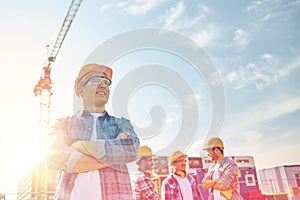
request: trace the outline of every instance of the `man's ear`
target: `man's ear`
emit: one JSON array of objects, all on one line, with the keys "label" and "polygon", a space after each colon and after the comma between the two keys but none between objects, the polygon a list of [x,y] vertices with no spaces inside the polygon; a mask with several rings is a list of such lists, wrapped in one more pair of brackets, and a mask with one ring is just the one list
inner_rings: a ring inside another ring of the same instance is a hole
[{"label": "man's ear", "polygon": [[174,163],[170,163],[170,166],[173,167],[174,167]]},{"label": "man's ear", "polygon": [[79,91],[79,97],[83,97],[84,94],[82,88],[80,88]]}]

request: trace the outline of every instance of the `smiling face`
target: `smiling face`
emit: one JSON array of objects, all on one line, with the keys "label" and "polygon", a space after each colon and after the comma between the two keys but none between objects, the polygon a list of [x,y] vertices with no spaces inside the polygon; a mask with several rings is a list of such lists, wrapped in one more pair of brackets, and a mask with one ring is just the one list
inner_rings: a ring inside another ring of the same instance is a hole
[{"label": "smiling face", "polygon": [[175,172],[181,171],[185,171],[186,170],[187,162],[186,157],[182,156],[183,157],[180,157],[171,163],[171,165],[174,169]]},{"label": "smiling face", "polygon": [[84,105],[84,109],[90,112],[94,112],[103,113],[105,109],[105,105],[108,101],[110,93],[110,89],[109,86],[106,81],[96,81],[92,78],[94,78],[93,76],[89,81],[81,87],[81,91],[80,94],[83,100]]}]

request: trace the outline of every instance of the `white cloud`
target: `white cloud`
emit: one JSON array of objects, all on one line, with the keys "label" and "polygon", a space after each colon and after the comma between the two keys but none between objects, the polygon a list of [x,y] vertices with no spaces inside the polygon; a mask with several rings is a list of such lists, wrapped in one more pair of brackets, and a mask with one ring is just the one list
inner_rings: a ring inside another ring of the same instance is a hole
[{"label": "white cloud", "polygon": [[117,4],[117,7],[121,8],[121,9],[129,14],[134,15],[141,15],[146,14],[157,7],[164,2],[168,0],[150,0],[152,1],[144,0],[128,0]]},{"label": "white cloud", "polygon": [[256,161],[257,159],[257,169],[261,169],[280,166],[288,164],[299,164],[299,158],[296,152],[300,152],[300,145],[298,144],[280,145],[280,140],[277,144],[276,148],[264,148],[262,151],[258,152],[255,156]]},{"label": "white cloud", "polygon": [[197,32],[195,32],[191,34],[191,38],[195,41],[202,47],[206,47],[210,45],[218,38],[220,34],[219,34],[220,32],[217,27],[213,24],[209,24],[206,29],[201,30]]},{"label": "white cloud", "polygon": [[244,111],[232,117],[229,122],[231,122],[229,125],[230,129],[234,129],[235,134],[236,133],[240,133],[241,131],[245,131],[251,129],[255,129],[252,127],[258,127],[263,124],[279,117],[295,111],[300,109],[300,96],[295,98],[291,97],[287,97],[283,99],[274,99],[271,101],[266,102],[259,104]]},{"label": "white cloud", "polygon": [[249,11],[255,10],[257,6],[261,5],[262,1],[258,0],[254,1],[252,1],[250,6],[247,7],[246,10]]},{"label": "white cloud", "polygon": [[113,7],[115,7],[115,4],[113,3],[106,3],[108,4],[103,4],[99,9],[99,11],[102,11],[107,10]]},{"label": "white cloud", "polygon": [[252,131],[242,132],[232,138],[244,138],[243,142],[239,143],[229,138],[225,137],[225,144],[228,148],[224,149],[226,154],[235,156],[240,155],[250,155],[254,157],[255,165],[257,169],[261,169],[279,166],[291,164],[300,164],[299,156],[293,152],[300,152],[300,147],[299,143],[291,143],[290,141],[298,134],[294,132],[292,136],[287,132],[280,135],[276,134],[273,138],[270,134],[268,137],[264,137],[264,133],[259,130],[250,130]]},{"label": "white cloud", "polygon": [[288,75],[295,70],[300,68],[300,57],[298,57],[288,64],[284,66],[282,66],[280,70],[276,69],[279,65],[279,60],[273,54],[266,53],[261,56],[259,61],[251,63],[249,63],[245,66],[239,67],[235,70],[227,74],[224,78],[225,83],[228,83],[234,86],[235,89],[242,89],[248,87],[252,85],[256,87],[259,91],[263,91],[266,87],[275,82],[278,82],[280,78],[282,78]]},{"label": "white cloud", "polygon": [[259,91],[263,91],[265,87],[278,80],[278,73],[274,67],[267,64],[266,65],[258,66],[256,64],[252,63],[248,63],[245,67],[240,67],[234,71],[225,76],[225,79],[224,77],[225,82],[233,84],[235,89],[241,89],[249,86],[250,85],[254,85]]},{"label": "white cloud", "polygon": [[258,0],[259,1],[251,1],[250,5],[246,8],[246,11],[251,12],[251,15],[256,19],[258,19],[263,22],[266,22],[272,19],[276,18],[280,20],[284,20],[288,18],[290,18],[291,15],[296,14],[299,12],[300,5],[300,1],[299,0],[295,1],[275,0],[277,1],[267,0],[262,1]]},{"label": "white cloud", "polygon": [[281,67],[283,68],[279,70],[279,75],[280,77],[284,77],[288,75],[293,71],[300,68],[300,57],[298,57],[290,63],[283,67]]},{"label": "white cloud", "polygon": [[226,75],[225,79],[226,81],[231,83],[239,79],[238,73],[235,71],[232,72],[227,75]]},{"label": "white cloud", "polygon": [[274,56],[268,53],[266,53],[262,55],[261,58],[262,59],[267,60],[272,58]]},{"label": "white cloud", "polygon": [[233,40],[235,43],[243,48],[246,48],[247,47],[249,43],[250,35],[246,30],[242,29],[238,29],[235,31],[235,35],[233,39]]},{"label": "white cloud", "polygon": [[[272,135],[278,135],[273,137],[261,129],[267,124],[267,123],[275,119],[289,114],[300,109],[300,96],[296,97],[291,97],[285,96],[284,99],[282,97],[273,99],[267,102],[262,102],[252,107],[249,107],[233,115],[228,116],[224,126],[223,133],[220,135],[224,140],[226,147],[226,155],[231,155],[235,156],[240,155],[247,155],[254,156],[255,162],[258,168],[262,168],[271,165],[282,165],[284,160],[284,163],[299,162],[299,158],[292,153],[300,150],[299,144],[286,145],[298,134],[299,130],[294,130],[278,134],[276,128],[272,128]],[[200,149],[204,142],[201,138],[196,140],[196,141],[189,150],[189,154],[194,155],[199,155]],[[284,145],[282,141],[286,141]],[[202,154],[205,153],[201,151]]]},{"label": "white cloud", "polygon": [[209,7],[203,4],[199,4],[198,6],[200,14],[205,16],[211,13],[212,11]]},{"label": "white cloud", "polygon": [[166,11],[165,14],[160,18],[164,21],[166,29],[167,28],[173,29],[174,25],[176,22],[182,15],[184,11],[184,5],[182,1],[179,1],[176,6],[173,7]]},{"label": "white cloud", "polygon": [[[234,115],[229,116],[225,124],[222,136],[225,140],[229,147],[227,152],[231,155],[250,155],[254,156],[259,168],[275,164],[282,165],[283,161],[288,162],[299,162],[299,158],[290,156],[300,148],[299,144],[290,146],[289,141],[295,141],[295,135],[298,135],[299,130],[294,130],[289,132],[279,133],[275,127],[272,128],[272,133],[273,137],[262,129],[268,122],[291,113],[300,109],[300,96],[296,97],[290,97],[286,96],[283,98],[274,98],[267,102],[263,102],[255,106],[245,109]],[[280,159],[276,156],[280,156]],[[272,144],[271,146],[267,144]],[[247,146],[247,148],[243,147]]]},{"label": "white cloud", "polygon": [[193,105],[194,107],[193,103],[194,105],[194,101],[195,102],[203,101],[203,96],[200,94],[195,94],[197,93],[193,94],[190,94],[190,95],[186,97],[187,104],[189,104]]},{"label": "white cloud", "polygon": [[[192,18],[182,17],[184,16],[185,6],[183,2],[181,1],[179,1],[176,5],[168,10],[161,16],[159,18],[163,23],[164,24],[163,27],[167,29],[178,30],[183,29],[190,28],[198,24],[199,20],[201,19],[203,15],[197,15],[196,17]],[[201,10],[205,10],[202,12],[208,12],[209,9],[202,6]]]},{"label": "white cloud", "polygon": [[274,15],[276,14],[269,13],[267,14],[262,18],[261,17],[261,21],[266,21],[276,16]]},{"label": "white cloud", "polygon": [[219,77],[221,76],[219,72],[215,72],[211,73],[207,80],[209,83],[210,84],[215,87],[219,86],[223,84],[222,79]]},{"label": "white cloud", "polygon": [[263,61],[265,61],[270,65],[274,66],[278,66],[279,64],[279,62],[277,58],[275,58],[277,57],[269,53],[266,53],[264,54],[260,57]]}]

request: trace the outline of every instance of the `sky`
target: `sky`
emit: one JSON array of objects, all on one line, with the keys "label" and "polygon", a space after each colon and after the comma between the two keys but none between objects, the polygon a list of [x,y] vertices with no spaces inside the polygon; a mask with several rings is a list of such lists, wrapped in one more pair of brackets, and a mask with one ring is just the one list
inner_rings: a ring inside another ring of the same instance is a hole
[{"label": "sky", "polygon": [[[122,0],[83,1],[51,70],[52,88],[50,117],[52,125],[57,118],[74,113],[74,107],[79,106],[73,91],[73,84],[80,67],[91,61],[110,65],[114,70],[114,75],[110,101],[107,107],[109,114],[124,115],[130,119],[141,138],[141,142],[150,146],[161,155],[170,153],[170,149],[180,148],[192,156],[204,155],[202,148],[206,138],[212,134],[223,138],[225,145],[225,155],[253,156],[257,169],[261,169],[284,165],[300,164],[300,158],[298,154],[300,150],[300,80],[300,1],[267,0],[263,1],[218,1]],[[8,1],[0,0],[0,40],[1,90],[0,117],[1,124],[0,143],[0,193],[7,193],[11,199],[15,198],[18,182],[34,161],[38,152],[36,141],[39,130],[40,99],[33,94],[33,88],[39,79],[47,57],[47,45],[52,43],[65,16],[70,2],[57,0],[49,1],[30,0],[22,2],[14,0]],[[196,52],[199,57],[190,56]],[[104,60],[110,56],[113,60]]]}]

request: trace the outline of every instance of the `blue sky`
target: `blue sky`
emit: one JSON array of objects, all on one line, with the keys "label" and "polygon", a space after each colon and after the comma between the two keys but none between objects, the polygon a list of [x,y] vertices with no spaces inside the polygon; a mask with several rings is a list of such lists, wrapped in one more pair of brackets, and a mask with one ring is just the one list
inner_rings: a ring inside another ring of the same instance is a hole
[{"label": "blue sky", "polygon": [[[300,150],[299,122],[300,110],[300,45],[300,1],[269,1],[176,1],[166,0],[88,1],[84,0],[72,25],[52,70],[53,94],[51,101],[51,120],[73,112],[73,82],[79,69],[93,51],[100,45],[114,36],[137,29],[151,27],[171,30],[191,39],[203,48],[214,64],[220,75],[225,93],[225,118],[221,133],[216,133],[224,138],[226,147],[225,154],[230,155],[247,155],[254,156],[255,163],[259,169],[286,164],[300,164],[300,157],[296,155]],[[0,60],[2,71],[1,76],[1,109],[0,158],[2,163],[0,173],[0,193],[12,193],[16,191],[16,183],[33,160],[32,156],[36,150],[32,146],[32,140],[38,132],[39,100],[32,92],[33,88],[40,76],[46,55],[45,47],[55,36],[67,11],[70,2],[57,0],[49,1],[6,1],[0,0]],[[191,155],[198,155],[202,153],[200,149],[212,115],[211,111],[212,105],[205,78],[193,73],[191,66],[180,58],[162,51],[145,49],[124,56],[112,63],[116,73],[112,91],[126,74],[142,65],[159,64],[174,70],[188,82],[192,89],[199,113],[198,128],[191,146],[185,150]],[[158,104],[165,110],[166,118],[161,136],[157,136],[160,145],[169,142],[170,132],[176,132],[182,120],[180,115],[185,105],[176,105],[182,100],[174,97],[176,92],[165,91],[159,84],[146,85],[133,93],[128,105],[130,118],[136,126],[146,126],[151,124],[150,109]],[[152,141],[151,145],[157,148],[156,143]],[[110,104],[108,111],[113,112]],[[142,142],[147,143],[146,139]]]}]

